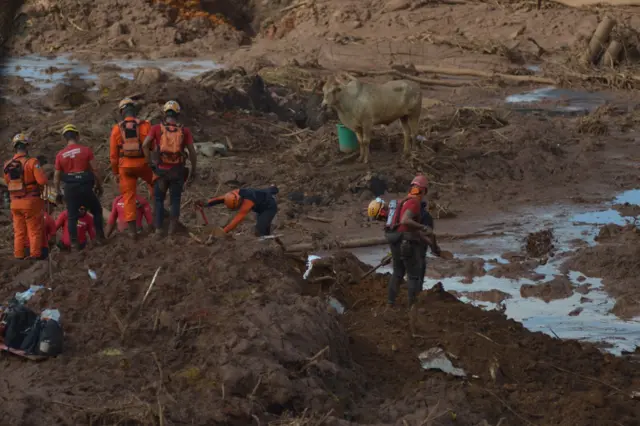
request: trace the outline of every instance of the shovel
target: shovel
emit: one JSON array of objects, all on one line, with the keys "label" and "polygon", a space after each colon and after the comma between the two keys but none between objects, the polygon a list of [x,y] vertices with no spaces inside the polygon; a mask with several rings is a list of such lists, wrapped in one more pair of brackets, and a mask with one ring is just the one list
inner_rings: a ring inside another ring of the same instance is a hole
[{"label": "shovel", "polygon": [[218,229],[218,227],[209,224],[209,222],[207,217],[204,211],[203,207],[200,206],[194,205],[195,210],[200,213],[204,223],[204,230],[206,234],[213,234],[216,229]]},{"label": "shovel", "polygon": [[376,271],[383,266],[387,265],[391,262],[392,258],[391,253],[389,253],[383,258],[379,264],[368,271],[359,279],[360,282],[372,274]]}]

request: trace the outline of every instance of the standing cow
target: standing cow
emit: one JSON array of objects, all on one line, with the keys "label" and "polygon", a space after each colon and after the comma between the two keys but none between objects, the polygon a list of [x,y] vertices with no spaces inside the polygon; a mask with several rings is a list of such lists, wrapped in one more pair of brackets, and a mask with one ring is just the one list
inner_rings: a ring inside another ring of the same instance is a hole
[{"label": "standing cow", "polygon": [[404,139],[404,155],[409,154],[413,140],[417,135],[422,105],[422,98],[421,89],[418,83],[407,80],[395,80],[382,84],[373,84],[362,82],[356,78],[349,75],[349,82],[339,82],[335,77],[330,77],[324,85],[322,106],[335,109],[342,124],[356,133],[360,148],[360,155],[358,159],[366,164],[369,160],[369,149],[371,133],[373,126],[379,124],[389,125],[399,118],[403,127]]}]

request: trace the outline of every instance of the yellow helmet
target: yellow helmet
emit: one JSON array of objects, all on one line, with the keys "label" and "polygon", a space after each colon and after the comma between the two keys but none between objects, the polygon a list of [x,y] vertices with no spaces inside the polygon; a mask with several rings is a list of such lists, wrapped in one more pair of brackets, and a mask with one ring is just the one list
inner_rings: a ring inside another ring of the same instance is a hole
[{"label": "yellow helmet", "polygon": [[130,98],[126,97],[119,102],[119,106],[118,107],[121,112],[125,107],[130,106],[134,106],[135,104],[135,102]]},{"label": "yellow helmet", "polygon": [[64,126],[61,132],[62,136],[63,135],[68,132],[74,132],[79,134],[79,132],[75,125],[71,124],[68,124]]},{"label": "yellow helmet", "polygon": [[377,199],[371,201],[368,206],[368,210],[367,212],[369,217],[373,219],[377,218],[384,207],[385,206],[385,202],[381,199],[379,198],[375,198]]},{"label": "yellow helmet", "polygon": [[28,144],[29,142],[29,140],[27,136],[23,133],[17,133],[12,139],[12,144],[14,148],[18,143]]},{"label": "yellow helmet", "polygon": [[179,114],[181,109],[180,105],[175,101],[171,100],[164,104],[163,110],[166,114],[169,111],[173,111],[177,114]]}]

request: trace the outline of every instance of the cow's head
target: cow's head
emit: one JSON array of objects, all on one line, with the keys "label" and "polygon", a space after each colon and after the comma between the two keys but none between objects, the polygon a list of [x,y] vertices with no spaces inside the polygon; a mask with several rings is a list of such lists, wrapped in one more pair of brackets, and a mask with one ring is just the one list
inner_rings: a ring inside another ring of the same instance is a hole
[{"label": "cow's head", "polygon": [[328,78],[323,87],[323,100],[321,104],[321,108],[327,109],[333,107],[337,104],[338,100],[338,96],[342,89],[343,84],[334,78]]}]

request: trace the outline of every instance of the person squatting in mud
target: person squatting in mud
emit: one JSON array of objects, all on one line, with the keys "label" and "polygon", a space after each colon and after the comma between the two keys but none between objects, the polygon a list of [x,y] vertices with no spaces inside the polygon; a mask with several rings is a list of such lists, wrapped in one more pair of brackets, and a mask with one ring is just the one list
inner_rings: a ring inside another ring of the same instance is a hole
[{"label": "person squatting in mud", "polygon": [[278,209],[277,202],[275,196],[280,190],[274,185],[266,189],[259,189],[245,188],[228,192],[222,196],[212,198],[206,204],[200,201],[196,204],[201,207],[205,206],[210,207],[223,203],[229,209],[239,211],[236,215],[219,233],[228,233],[236,228],[245,218],[250,211],[256,212],[256,217],[255,236],[262,237],[271,235],[271,225],[277,213]]},{"label": "person squatting in mud", "polygon": [[[187,185],[192,182],[196,174],[197,165],[196,152],[193,145],[193,137],[190,129],[184,126],[178,121],[181,109],[179,104],[172,100],[165,103],[163,110],[165,115],[161,123],[152,127],[150,132],[146,137],[143,143],[143,149],[144,155],[154,174],[154,191],[155,205],[154,205],[156,236],[161,238],[164,215],[164,202],[167,192],[170,191],[170,210],[169,235],[173,234],[176,230],[180,215],[182,193],[185,186],[185,175]],[[185,166],[186,149],[192,167],[191,171]]]},{"label": "person squatting in mud", "polygon": [[[377,198],[371,201],[367,210],[369,219],[386,222],[390,220],[389,216],[389,207],[382,198]],[[435,234],[430,237],[423,239],[421,246],[422,251],[421,256],[423,261],[422,268],[422,281],[418,293],[422,290],[427,266],[427,259],[426,257],[428,249],[431,248],[432,253],[437,256],[441,256],[441,249],[437,243]],[[420,223],[425,226],[429,227],[433,230],[435,225],[434,220],[428,209],[428,204],[426,200],[421,201],[421,218]]]},{"label": "person squatting in mud", "polygon": [[[77,212],[77,221],[76,230],[77,242],[76,247],[80,250],[85,249],[88,239],[95,240],[96,238],[96,230],[94,217],[88,213],[85,206],[80,206]],[[72,243],[72,239],[70,231],[70,216],[68,210],[64,210],[58,217],[55,224],[56,230],[63,229],[62,237],[58,243],[58,247],[62,250],[67,251],[71,250]]]},{"label": "person squatting in mud", "polygon": [[[385,228],[385,235],[390,245],[393,271],[388,286],[388,306],[394,306],[397,295],[399,285],[406,272],[408,279],[408,299],[410,307],[415,303],[417,295],[421,290],[426,268],[426,245],[437,246],[431,238],[434,234],[432,228],[421,223],[423,216],[421,203],[428,189],[428,179],[422,175],[418,175],[412,180],[409,195],[399,202]],[[437,248],[437,252],[441,251]]]},{"label": "person squatting in mud", "polygon": [[137,236],[137,183],[140,178],[148,184],[149,194],[153,194],[153,171],[147,163],[142,147],[144,141],[152,130],[150,122],[136,118],[136,106],[133,100],[127,97],[120,101],[118,108],[123,120],[113,126],[110,135],[110,160],[112,171],[119,185],[123,206],[123,211],[120,215],[121,220],[125,221],[128,233],[134,240]]},{"label": "person squatting in mud", "polygon": [[28,151],[29,141],[25,134],[19,133],[12,138],[12,145],[15,153],[11,159],[4,164],[4,178],[10,197],[10,208],[13,222],[14,238],[14,258],[19,259],[25,259],[27,255],[25,250],[27,238],[29,240],[30,258],[37,259],[42,259],[44,216],[44,201],[41,197],[42,188],[47,184],[48,180],[37,159],[29,156]]},{"label": "person squatting in mud", "polygon": [[64,199],[66,204],[68,217],[69,246],[76,249],[82,249],[83,245],[78,239],[78,223],[81,207],[85,206],[93,215],[95,229],[98,241],[103,241],[105,238],[104,234],[102,206],[98,197],[103,193],[102,183],[95,162],[94,152],[88,147],[79,144],[79,131],[73,124],[67,124],[62,131],[62,136],[67,142],[67,146],[56,154],[54,182],[56,191],[61,194],[61,182],[64,182]]},{"label": "person squatting in mud", "polygon": [[[108,239],[117,226],[118,231],[121,232],[128,228],[129,222],[126,218],[125,213],[125,203],[123,195],[119,195],[114,200],[112,206],[111,213],[107,222],[105,235]],[[153,231],[153,218],[151,208],[148,201],[143,197],[139,195],[136,195],[135,205],[136,209],[136,218],[135,223],[137,232],[141,232],[143,227],[143,219],[146,220],[149,231]]]}]

